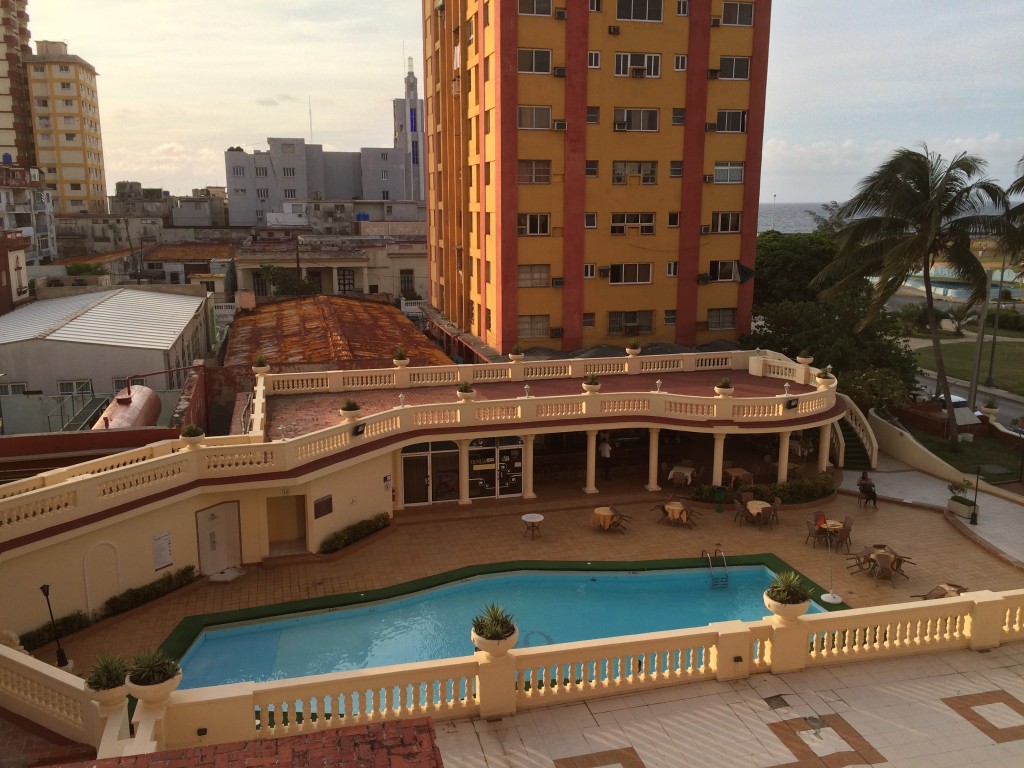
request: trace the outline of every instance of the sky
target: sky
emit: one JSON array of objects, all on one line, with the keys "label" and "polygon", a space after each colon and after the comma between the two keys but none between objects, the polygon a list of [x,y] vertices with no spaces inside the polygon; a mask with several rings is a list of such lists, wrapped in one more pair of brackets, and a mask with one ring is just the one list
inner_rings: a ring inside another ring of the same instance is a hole
[{"label": "sky", "polygon": [[[230,146],[266,150],[266,137],[301,137],[335,151],[392,145],[392,99],[401,97],[408,56],[423,88],[421,0],[292,0],[288,3],[260,0],[28,0],[32,40],[59,40],[96,68],[108,188],[125,179],[187,195],[196,187],[225,185],[224,151]],[[989,161],[988,176],[1006,185],[1018,175],[1014,167],[1024,155],[1024,17],[1019,0],[854,0],[776,0],[773,4],[761,194],[762,202],[818,202],[849,199],[859,182],[898,148],[926,146],[947,158],[965,150]]]}]

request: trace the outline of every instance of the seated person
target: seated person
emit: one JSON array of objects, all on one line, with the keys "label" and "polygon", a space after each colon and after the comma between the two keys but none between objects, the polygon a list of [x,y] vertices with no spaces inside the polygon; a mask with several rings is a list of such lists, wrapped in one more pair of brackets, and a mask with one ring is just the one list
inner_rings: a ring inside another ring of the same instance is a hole
[{"label": "seated person", "polygon": [[870,502],[877,510],[877,496],[874,482],[871,480],[866,471],[864,471],[857,483],[859,491],[866,498],[865,505]]}]

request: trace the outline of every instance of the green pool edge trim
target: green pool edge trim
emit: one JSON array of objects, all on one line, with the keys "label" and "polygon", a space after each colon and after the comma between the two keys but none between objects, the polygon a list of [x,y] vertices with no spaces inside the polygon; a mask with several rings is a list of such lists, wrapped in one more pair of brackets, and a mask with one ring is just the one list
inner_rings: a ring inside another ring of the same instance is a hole
[{"label": "green pool edge trim", "polygon": [[[159,647],[173,658],[180,660],[205,629],[235,623],[271,619],[293,614],[328,610],[400,597],[478,576],[517,571],[573,571],[614,572],[706,568],[707,560],[700,558],[680,558],[637,561],[544,561],[525,560],[473,565],[378,589],[304,599],[234,610],[189,616],[181,620]],[[772,553],[728,556],[728,566],[762,565],[776,574],[786,571],[796,571],[811,591],[811,598],[828,612],[849,609],[845,602],[834,605],[820,602],[819,597],[829,592]]]}]

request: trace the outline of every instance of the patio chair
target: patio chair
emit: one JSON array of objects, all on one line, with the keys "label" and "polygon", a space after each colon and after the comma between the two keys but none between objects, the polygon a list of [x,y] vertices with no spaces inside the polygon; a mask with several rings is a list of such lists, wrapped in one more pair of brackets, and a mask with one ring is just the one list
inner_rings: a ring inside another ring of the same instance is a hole
[{"label": "patio chair", "polygon": [[817,526],[814,521],[806,520],[808,532],[805,541],[805,545],[808,541],[812,541],[812,546],[816,547],[817,540],[818,541],[828,542],[828,536],[827,529]]},{"label": "patio chair", "polygon": [[614,530],[625,535],[628,522],[621,514],[615,513],[608,529],[610,531]]},{"label": "patio chair", "polygon": [[613,513],[615,515],[627,522],[632,522],[632,516],[621,512],[613,505],[609,505],[609,508]]},{"label": "patio chair", "polygon": [[747,491],[743,491],[740,495],[741,500],[744,505],[753,500],[754,496],[753,492]]},{"label": "patio chair", "polygon": [[875,567],[873,573],[876,580],[883,579],[889,580],[892,587],[895,588],[894,578],[893,559],[892,555],[885,553],[875,553],[874,560]]},{"label": "patio chair", "polygon": [[909,580],[909,576],[903,569],[905,565],[916,565],[916,563],[906,557],[896,555],[893,559],[893,569],[894,573],[901,575]]},{"label": "patio chair", "polygon": [[741,525],[745,520],[748,514],[746,509],[742,502],[738,499],[734,499],[735,514],[734,515],[734,522],[739,522]]},{"label": "patio chair", "polygon": [[685,515],[685,519],[684,526],[692,528],[696,528],[696,519],[697,515],[692,508],[691,508],[684,503],[683,507],[683,511]]},{"label": "patio chair", "polygon": [[927,593],[918,595],[911,595],[911,597],[919,597],[923,600],[927,600],[958,596],[968,589],[962,586],[951,583],[941,583]]},{"label": "patio chair", "polygon": [[845,545],[848,555],[850,552],[850,528],[844,525],[840,530],[834,541],[834,547],[838,553],[840,547]]},{"label": "patio chair", "polygon": [[846,558],[852,562],[847,566],[848,570],[856,569],[856,573],[865,570],[869,570],[873,567],[874,563],[869,556],[873,551],[871,547],[866,547]]}]

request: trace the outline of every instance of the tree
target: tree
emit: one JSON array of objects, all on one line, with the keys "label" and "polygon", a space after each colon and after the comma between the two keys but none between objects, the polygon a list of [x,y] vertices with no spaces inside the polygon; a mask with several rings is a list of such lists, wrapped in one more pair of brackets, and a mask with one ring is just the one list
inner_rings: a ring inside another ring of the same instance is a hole
[{"label": "tree", "polygon": [[261,265],[259,272],[261,276],[273,289],[274,296],[296,296],[315,295],[320,292],[320,286],[313,281],[299,278],[295,270],[283,268],[272,265]]},{"label": "tree", "polygon": [[[837,256],[814,278],[814,284],[824,289],[821,297],[828,299],[871,274],[877,278],[863,326],[882,311],[886,301],[916,272],[922,273],[939,389],[950,403],[950,392],[942,356],[930,271],[936,261],[942,260],[957,278],[971,287],[974,302],[983,299],[986,286],[986,273],[971,249],[971,236],[988,235],[1003,231],[1002,217],[985,212],[993,207],[1005,212],[1007,200],[1005,191],[989,178],[979,178],[987,166],[981,158],[960,152],[948,162],[922,144],[921,151],[899,148],[879,167],[860,182],[855,196],[841,207],[841,214],[851,220],[839,233]],[[949,440],[954,450],[958,449],[958,434],[953,408],[946,408]]]},{"label": "tree", "polygon": [[825,216],[808,209],[804,211],[814,220],[816,227],[815,232],[820,234],[833,235],[838,233],[848,223],[848,219],[842,212],[842,205],[835,201],[831,201],[820,206],[825,213]]},{"label": "tree", "polygon": [[109,270],[104,265],[90,262],[69,264],[65,268],[67,275],[72,276],[99,275],[105,275],[109,274]]}]

